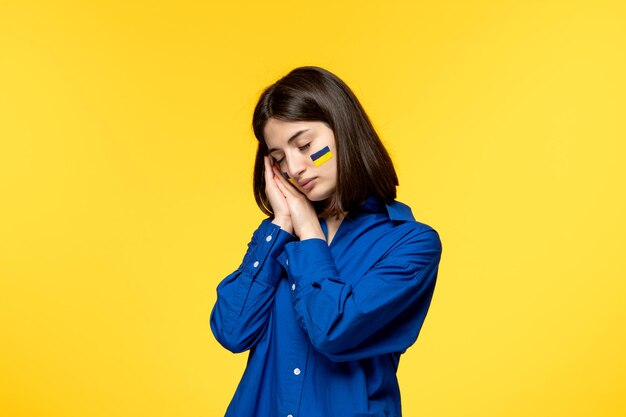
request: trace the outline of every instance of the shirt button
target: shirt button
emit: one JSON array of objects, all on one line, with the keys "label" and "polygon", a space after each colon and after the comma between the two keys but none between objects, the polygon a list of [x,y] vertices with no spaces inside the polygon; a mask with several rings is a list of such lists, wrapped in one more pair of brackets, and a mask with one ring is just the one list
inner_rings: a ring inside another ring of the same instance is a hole
[{"label": "shirt button", "polygon": [[293,417],[293,415],[292,414],[288,414],[287,417]]},{"label": "shirt button", "polygon": [[295,368],[293,372],[294,372],[295,375],[299,375],[301,372],[302,371],[298,368]]},{"label": "shirt button", "polygon": [[259,263],[259,261],[255,261],[253,264],[253,265],[255,268],[258,267]]},{"label": "shirt button", "polygon": [[288,259],[285,260],[286,265],[289,265]]},{"label": "shirt button", "polygon": [[266,241],[269,242],[271,241],[272,237],[271,235],[270,235],[266,237]]},{"label": "shirt button", "polygon": [[295,291],[296,287],[296,285],[294,282],[291,287],[292,291]]}]

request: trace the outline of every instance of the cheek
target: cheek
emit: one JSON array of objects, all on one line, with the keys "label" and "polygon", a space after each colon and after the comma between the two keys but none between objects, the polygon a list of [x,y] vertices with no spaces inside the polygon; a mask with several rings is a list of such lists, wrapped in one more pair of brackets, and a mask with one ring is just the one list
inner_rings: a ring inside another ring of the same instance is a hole
[{"label": "cheek", "polygon": [[326,181],[327,185],[334,189],[336,186],[338,178],[337,167],[337,163],[336,158],[334,158],[323,164],[318,168],[318,172],[322,174]]},{"label": "cheek", "polygon": [[328,146],[325,146],[324,148],[311,154],[311,159],[316,167],[319,167],[327,163],[332,160],[334,161],[334,155]]}]

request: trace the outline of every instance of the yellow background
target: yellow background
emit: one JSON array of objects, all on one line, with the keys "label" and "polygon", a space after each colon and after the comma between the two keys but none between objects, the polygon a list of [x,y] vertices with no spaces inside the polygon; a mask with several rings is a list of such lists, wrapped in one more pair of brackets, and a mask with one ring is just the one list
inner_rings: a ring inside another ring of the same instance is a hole
[{"label": "yellow background", "polygon": [[354,89],[393,156],[400,178],[399,199],[411,205],[417,219],[439,230],[444,250],[434,301],[418,342],[404,356],[399,371],[405,416],[622,416],[626,414],[626,260],[626,168],[626,7],[622,1],[495,1],[317,2],[61,1],[4,0],[0,5],[0,416],[131,417],[222,416],[245,366],[246,355],[233,355],[218,346],[207,324],[218,282],[238,265],[254,228],[262,218],[251,194],[251,168],[256,144],[250,126],[253,104],[264,87],[298,65],[319,65],[336,73]]}]

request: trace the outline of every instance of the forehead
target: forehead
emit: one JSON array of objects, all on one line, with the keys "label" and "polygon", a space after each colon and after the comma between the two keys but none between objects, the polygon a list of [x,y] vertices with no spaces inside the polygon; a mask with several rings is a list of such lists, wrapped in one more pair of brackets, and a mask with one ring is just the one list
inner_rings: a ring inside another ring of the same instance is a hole
[{"label": "forehead", "polygon": [[273,118],[269,118],[265,126],[263,133],[266,142],[269,148],[283,146],[287,145],[288,141],[296,135],[299,137],[312,133],[318,132],[326,127],[326,123],[319,121],[286,121]]}]

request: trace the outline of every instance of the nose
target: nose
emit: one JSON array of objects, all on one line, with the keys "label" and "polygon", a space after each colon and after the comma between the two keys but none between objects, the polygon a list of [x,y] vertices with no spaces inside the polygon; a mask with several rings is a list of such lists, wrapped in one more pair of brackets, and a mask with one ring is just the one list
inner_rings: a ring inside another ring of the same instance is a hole
[{"label": "nose", "polygon": [[298,153],[286,156],[287,168],[289,174],[291,178],[298,179],[303,174],[306,169],[306,161],[305,156]]}]

